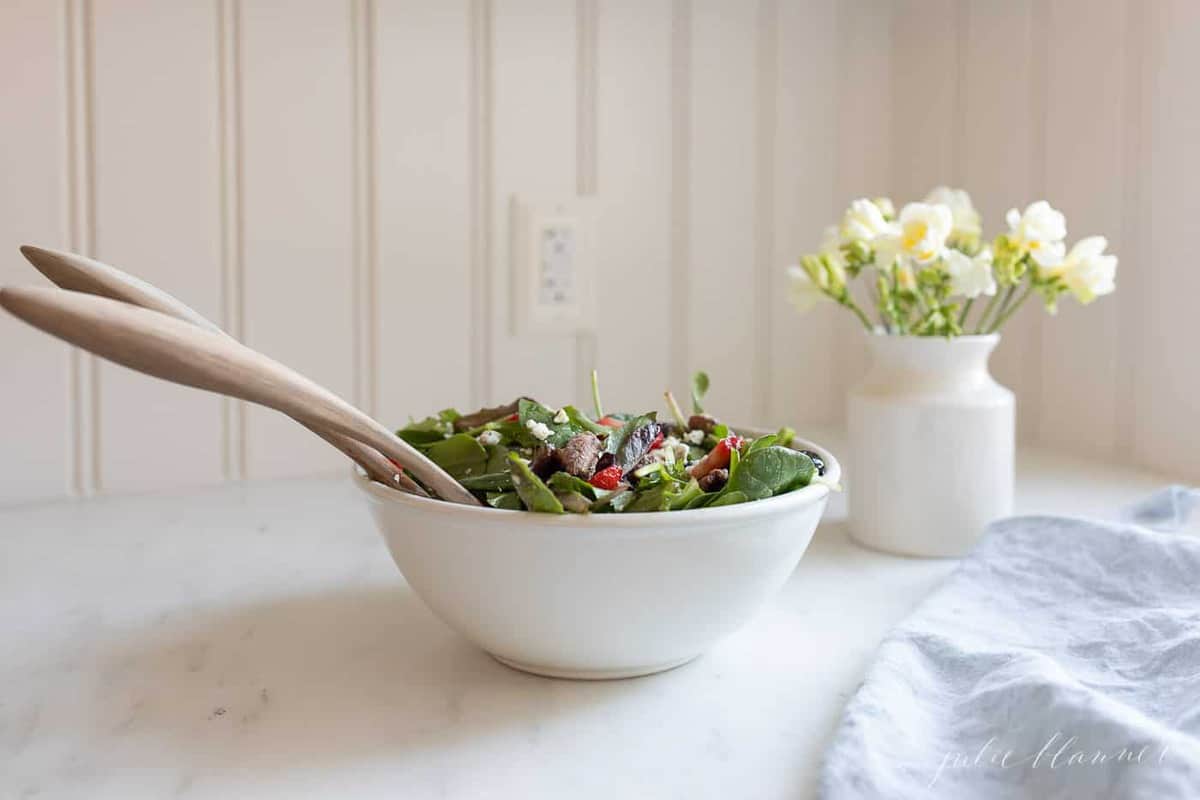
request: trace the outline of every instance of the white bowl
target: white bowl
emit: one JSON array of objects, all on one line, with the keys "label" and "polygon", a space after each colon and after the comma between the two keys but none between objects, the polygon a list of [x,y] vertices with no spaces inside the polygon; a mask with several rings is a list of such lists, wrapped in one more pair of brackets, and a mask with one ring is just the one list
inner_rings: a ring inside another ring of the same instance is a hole
[{"label": "white bowl", "polygon": [[[656,673],[687,662],[742,625],[786,582],[810,542],[831,490],[817,483],[778,497],[725,507],[671,512],[580,515],[555,515],[467,506],[417,497],[374,483],[355,469],[354,482],[361,489],[394,560],[412,588],[443,622],[508,666],[541,675],[582,679],[622,678]],[[825,460],[827,480],[840,480],[839,462],[821,446],[797,439],[793,445],[816,452]]]}]

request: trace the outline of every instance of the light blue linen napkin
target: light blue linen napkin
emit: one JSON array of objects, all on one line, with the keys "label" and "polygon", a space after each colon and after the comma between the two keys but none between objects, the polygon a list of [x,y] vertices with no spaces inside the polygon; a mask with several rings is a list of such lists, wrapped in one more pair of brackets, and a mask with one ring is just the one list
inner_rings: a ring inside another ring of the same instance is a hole
[{"label": "light blue linen napkin", "polygon": [[1017,517],[993,523],[980,544],[939,589],[886,638],[864,682],[848,706],[824,761],[820,789],[824,798],[944,798],[982,800],[993,798],[1200,798],[1200,538],[1154,531],[1184,528],[1190,510],[1200,505],[1200,491],[1171,486],[1127,511],[1124,524],[1055,517]]}]

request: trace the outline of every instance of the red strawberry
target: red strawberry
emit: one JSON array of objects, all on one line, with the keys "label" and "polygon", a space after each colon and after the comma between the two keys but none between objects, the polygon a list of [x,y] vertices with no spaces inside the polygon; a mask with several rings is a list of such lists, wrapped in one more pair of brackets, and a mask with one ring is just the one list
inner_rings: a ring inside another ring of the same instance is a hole
[{"label": "red strawberry", "polygon": [[623,475],[622,469],[615,464],[595,473],[589,481],[595,487],[606,490],[615,490],[620,483]]}]

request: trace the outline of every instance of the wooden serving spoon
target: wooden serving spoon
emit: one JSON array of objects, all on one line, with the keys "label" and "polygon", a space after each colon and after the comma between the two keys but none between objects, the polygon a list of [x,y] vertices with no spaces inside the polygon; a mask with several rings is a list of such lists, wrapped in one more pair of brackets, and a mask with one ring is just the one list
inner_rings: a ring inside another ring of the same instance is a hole
[{"label": "wooden serving spoon", "polygon": [[333,431],[367,444],[401,464],[443,500],[478,506],[479,501],[438,465],[376,421],[320,385],[231,338],[159,312],[111,299],[58,288],[0,288],[0,306],[29,324],[106,359],[151,376],[237,398],[278,410],[309,426]]},{"label": "wooden serving spoon", "polygon": [[[145,281],[105,263],[76,254],[23,244],[19,250],[29,262],[56,285],[64,289],[110,298],[146,308],[177,318],[217,334],[228,336],[220,327],[172,295]],[[311,431],[342,452],[362,467],[371,478],[386,485],[397,486],[417,494],[426,495],[423,489],[400,471],[385,457],[376,450],[341,434],[306,425]]]}]

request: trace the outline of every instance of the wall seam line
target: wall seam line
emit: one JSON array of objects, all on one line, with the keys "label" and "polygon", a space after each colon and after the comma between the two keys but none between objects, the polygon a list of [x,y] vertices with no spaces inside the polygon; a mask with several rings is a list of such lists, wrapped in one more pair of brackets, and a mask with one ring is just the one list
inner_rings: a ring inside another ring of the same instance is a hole
[{"label": "wall seam line", "polygon": [[690,256],[691,208],[690,192],[691,142],[691,101],[692,79],[691,71],[692,17],[690,0],[673,0],[672,8],[670,105],[671,109],[671,189],[669,201],[669,215],[671,222],[670,265],[671,285],[677,289],[670,293],[670,347],[672,370],[671,383],[680,388],[688,385],[690,349],[687,311],[689,298],[687,292]]},{"label": "wall seam line", "polygon": [[755,185],[755,262],[754,291],[758,312],[755,316],[755,349],[753,361],[752,409],[755,425],[767,422],[771,385],[771,338],[772,326],[771,277],[773,265],[775,226],[775,182],[778,109],[777,105],[778,5],[776,0],[761,0],[758,11],[755,87],[756,97]]},{"label": "wall seam line", "polygon": [[[598,98],[597,71],[597,6],[595,0],[576,0],[576,193],[582,197],[595,197],[598,188],[597,131]],[[597,339],[595,331],[578,331],[575,337],[575,402],[582,402],[590,390],[590,375],[597,365]],[[594,280],[590,290],[594,293],[598,290],[598,281]]]},{"label": "wall seam line", "polygon": [[470,324],[469,382],[473,405],[480,406],[492,401],[491,346],[492,312],[490,302],[492,291],[492,151],[492,9],[490,0],[473,0],[470,7],[468,56],[469,62],[467,91],[469,100],[468,137],[469,272],[472,289],[469,300],[472,308]]}]

